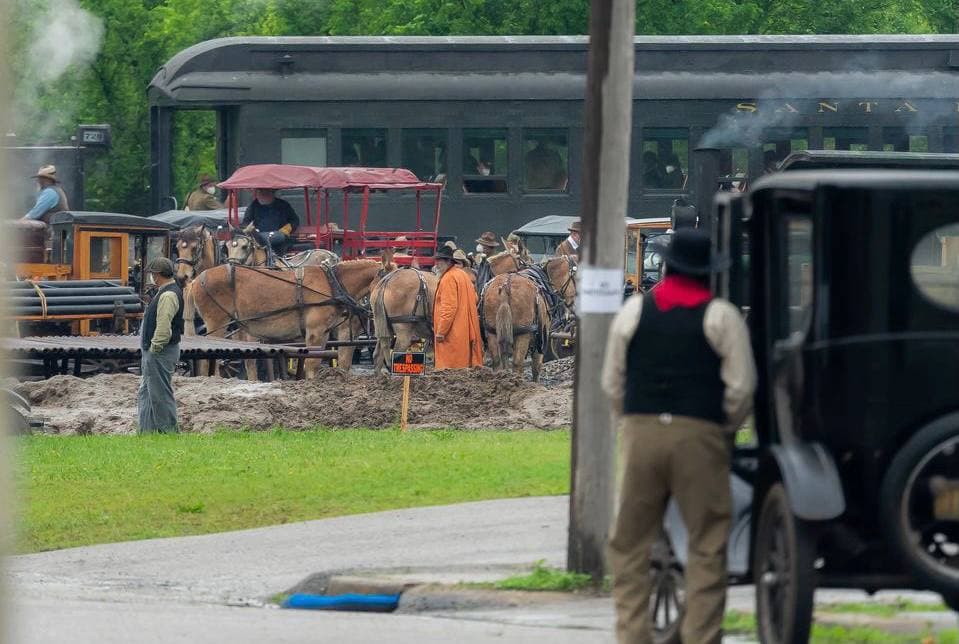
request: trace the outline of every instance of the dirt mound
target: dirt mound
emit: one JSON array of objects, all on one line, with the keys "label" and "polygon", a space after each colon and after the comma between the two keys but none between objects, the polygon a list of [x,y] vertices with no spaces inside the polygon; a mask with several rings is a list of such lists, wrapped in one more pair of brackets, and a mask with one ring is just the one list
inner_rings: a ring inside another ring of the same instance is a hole
[{"label": "dirt mound", "polygon": [[[318,426],[384,428],[398,424],[402,379],[326,370],[316,380],[256,383],[240,380],[203,377],[174,379],[182,431],[207,432],[220,428],[257,430],[278,427],[302,429]],[[469,429],[500,428],[557,428],[571,425],[571,390],[564,386],[549,388],[513,375],[481,369],[435,373],[411,380],[410,426],[417,427],[451,427]],[[47,432],[66,434],[121,434],[135,431],[138,376],[117,374],[82,379],[61,375],[45,381],[22,383],[16,388],[32,403],[35,413],[45,418]]]}]

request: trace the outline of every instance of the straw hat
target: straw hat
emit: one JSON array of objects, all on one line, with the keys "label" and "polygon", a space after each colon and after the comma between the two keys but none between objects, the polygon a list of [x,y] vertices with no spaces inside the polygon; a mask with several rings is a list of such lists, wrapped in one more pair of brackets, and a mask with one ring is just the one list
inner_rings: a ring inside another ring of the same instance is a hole
[{"label": "straw hat", "polygon": [[570,225],[568,229],[570,232],[581,232],[581,220],[577,220],[570,224]]},{"label": "straw hat", "polygon": [[59,181],[56,175],[57,170],[55,166],[51,164],[52,165],[46,165],[41,167],[35,175],[33,175],[33,178],[45,178],[55,182],[59,182]]},{"label": "straw hat", "polygon": [[469,264],[469,259],[466,254],[462,249],[456,249],[453,253],[453,260],[459,263],[464,267]]}]

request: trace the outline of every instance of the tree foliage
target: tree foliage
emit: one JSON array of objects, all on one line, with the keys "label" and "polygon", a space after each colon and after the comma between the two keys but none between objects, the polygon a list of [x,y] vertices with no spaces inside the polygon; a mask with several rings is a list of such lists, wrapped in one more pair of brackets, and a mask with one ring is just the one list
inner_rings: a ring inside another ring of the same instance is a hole
[{"label": "tree foliage", "polygon": [[[94,164],[88,174],[88,197],[96,208],[143,213],[148,211],[149,177],[149,114],[144,91],[157,70],[175,53],[197,42],[223,36],[256,35],[430,35],[585,34],[588,30],[589,4],[588,0],[286,0],[72,0],[100,19],[104,27],[98,54],[90,64],[73,67],[53,82],[37,82],[37,70],[46,62],[31,59],[31,42],[45,22],[40,17],[64,0],[14,0],[10,45],[20,117],[17,121],[18,140],[67,140],[77,122],[101,122],[113,125],[114,149]],[[636,30],[638,34],[945,33],[959,29],[959,0],[723,0],[637,0]],[[174,131],[176,158],[175,182],[181,199],[199,172],[214,172],[214,120],[209,113],[179,114]]]}]

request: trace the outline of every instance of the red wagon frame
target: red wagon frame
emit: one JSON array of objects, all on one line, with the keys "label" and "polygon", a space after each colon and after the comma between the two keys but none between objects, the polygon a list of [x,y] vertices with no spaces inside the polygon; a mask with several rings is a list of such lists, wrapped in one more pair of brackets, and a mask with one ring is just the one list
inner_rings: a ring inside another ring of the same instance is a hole
[{"label": "red wagon frame", "polygon": [[[394,257],[397,264],[410,264],[415,257],[422,268],[432,266],[437,247],[443,184],[420,181],[411,171],[402,168],[318,167],[277,164],[259,164],[241,167],[229,178],[217,185],[229,191],[227,199],[229,223],[234,227],[240,226],[238,190],[262,188],[281,189],[303,188],[306,221],[292,237],[298,242],[307,242],[318,248],[334,251],[339,241],[339,255],[345,260],[366,257],[370,251],[377,255],[387,248],[410,248],[409,254]],[[415,193],[416,211],[416,226],[414,230],[400,231],[367,230],[371,194],[377,191],[411,191]],[[342,230],[334,230],[331,224],[331,191],[343,193]],[[435,193],[432,228],[423,230],[423,193]],[[359,227],[353,231],[349,226],[350,197],[353,193],[361,195]],[[311,189],[316,205],[311,207]],[[398,236],[406,239],[397,241]]]}]

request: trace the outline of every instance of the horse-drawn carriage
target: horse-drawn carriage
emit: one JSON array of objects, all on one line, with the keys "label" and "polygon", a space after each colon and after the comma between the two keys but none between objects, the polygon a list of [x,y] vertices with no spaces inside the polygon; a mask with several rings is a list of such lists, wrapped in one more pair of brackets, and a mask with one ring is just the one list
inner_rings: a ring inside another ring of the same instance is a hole
[{"label": "horse-drawn carriage", "polygon": [[[218,186],[228,191],[229,224],[236,229],[240,226],[238,191],[261,188],[302,190],[305,218],[293,236],[295,249],[316,248],[334,252],[342,259],[354,259],[380,255],[387,248],[404,251],[396,253],[394,262],[408,266],[415,259],[420,266],[428,268],[433,265],[433,256],[436,252],[443,184],[420,181],[411,171],[400,168],[323,168],[303,166],[265,164],[242,167]],[[375,192],[404,191],[414,194],[415,226],[411,230],[393,231],[372,229],[369,224],[371,197]],[[342,195],[341,215],[342,227],[336,223],[334,200],[330,196],[337,193]],[[351,198],[359,194],[359,211],[356,220],[352,216]],[[423,194],[432,194],[434,199],[424,218]]]},{"label": "horse-drawn carriage", "polygon": [[[734,512],[728,559],[730,582],[755,584],[760,640],[765,643],[807,642],[816,587],[934,590],[954,609],[959,610],[959,394],[955,384],[959,378],[959,174],[950,171],[832,171],[784,172],[761,179],[747,195],[723,196],[714,227],[717,250],[733,254],[731,269],[717,278],[715,291],[741,305],[746,304],[760,380],[750,438],[738,441],[732,457]],[[685,548],[684,527],[674,507],[665,521],[665,543],[656,549],[653,569],[657,585],[651,605],[659,642],[677,642]]]}]

